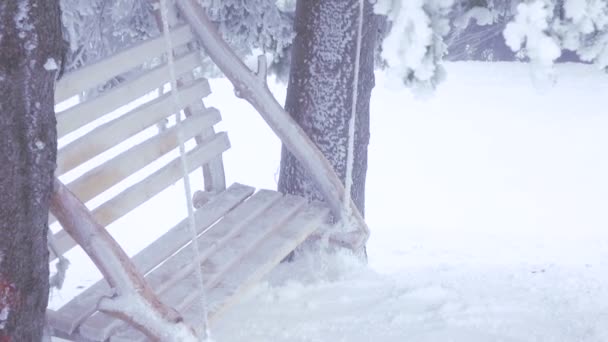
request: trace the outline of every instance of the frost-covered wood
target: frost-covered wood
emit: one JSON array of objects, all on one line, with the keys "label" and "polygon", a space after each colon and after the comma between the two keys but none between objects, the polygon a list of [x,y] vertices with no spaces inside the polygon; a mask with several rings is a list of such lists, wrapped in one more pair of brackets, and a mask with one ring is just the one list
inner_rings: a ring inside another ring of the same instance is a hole
[{"label": "frost-covered wood", "polygon": [[[169,67],[167,63],[162,64],[162,57],[168,52],[163,38],[154,38],[83,69],[69,74],[64,89],[72,87],[100,87],[109,79],[142,68],[137,77],[63,111],[58,114],[58,129],[60,137],[73,132],[98,119],[106,121],[68,144],[59,151],[56,175],[60,176],[124,142],[133,136],[174,114],[176,109],[189,110],[189,106],[196,105],[211,92],[207,79],[193,78],[193,69],[200,67],[200,51],[187,49],[188,43],[192,42],[193,36],[188,26],[181,26],[172,31],[178,58],[175,64],[177,74],[188,82],[181,85],[179,90],[184,108],[176,108],[170,92],[150,101],[142,101],[141,96],[147,95],[149,91],[165,86],[169,78]],[[147,164],[156,159],[153,155],[164,155],[174,143],[175,132],[171,130],[160,137],[150,139],[130,152],[134,162],[124,152],[110,162],[96,167],[84,166],[85,174],[68,185],[82,201],[86,202]],[[206,153],[199,150],[196,162],[209,158],[200,154],[215,153],[202,167],[221,158],[221,154],[229,145],[228,138],[209,133],[203,140],[199,137],[221,118],[216,109],[203,109],[195,112],[205,121],[197,124],[199,118],[189,122],[195,124],[186,128],[188,137],[196,137],[198,144],[205,145]],[[127,210],[114,210],[112,203],[105,203],[93,214],[104,217],[103,225],[113,221],[150,197],[142,196],[144,189],[136,193],[125,191],[113,199],[114,203],[130,203]],[[153,174],[151,182],[160,181],[157,185],[164,186],[179,178],[179,162],[173,162]],[[62,253],[74,246],[74,242],[64,230],[54,235],[58,250]],[[110,112],[129,102],[128,112],[117,117]],[[222,171],[221,177],[216,177],[220,190],[226,189]],[[147,70],[149,63],[160,63],[160,66]],[[161,190],[157,187],[148,194],[155,195]],[[51,215],[50,222],[56,222]],[[128,158],[129,162],[122,164]]]},{"label": "frost-covered wood", "polygon": [[[158,88],[167,82],[169,75],[169,68],[166,64],[155,68],[133,80],[120,85],[105,93],[89,101],[84,102],[56,115],[59,124],[58,129],[58,136],[62,137],[114,110],[123,106],[143,95]],[[198,52],[194,52],[175,60],[175,66],[176,74],[180,75],[187,72],[190,72],[200,64]]]},{"label": "frost-covered wood", "polygon": [[[205,280],[207,299],[210,310],[210,318],[211,322],[224,310],[257,281],[271,270],[305,239],[328,219],[329,213],[327,206],[318,203],[303,206],[302,198],[287,196],[277,202],[269,210],[246,225],[241,233],[228,236],[219,229],[215,232],[228,239],[220,251],[212,254],[202,265],[206,275]],[[200,316],[200,308],[195,304],[191,306],[193,296],[196,296],[194,277],[190,276],[174,287],[169,289],[165,295],[168,300],[181,300],[176,307],[183,312],[186,320],[196,326]],[[144,336],[133,329],[129,329],[112,337],[110,341],[145,341]],[[277,194],[272,191],[266,194]]]},{"label": "frost-covered wood", "polygon": [[[99,223],[105,226],[129,212],[161,191],[181,178],[181,166],[178,158],[171,162],[136,184],[122,192],[115,197],[94,210],[93,212]],[[228,149],[230,146],[226,133],[222,132],[204,144],[196,147],[187,153],[188,168],[187,172],[189,173],[218,154]]]},{"label": "frost-covered wood", "polygon": [[142,331],[151,339],[166,341],[195,341],[199,340],[192,329],[185,324],[179,313],[159,301],[137,270],[133,263],[104,228],[96,222],[86,207],[59,181],[55,179],[55,190],[51,202],[51,210],[54,216],[60,221],[62,225],[87,253],[91,257],[114,291],[111,297],[102,297],[97,305],[98,309],[127,321]]},{"label": "frost-covered wood", "polygon": [[[165,302],[170,303],[175,309],[180,310],[200,296],[200,292],[196,290],[196,277],[193,271],[195,267],[209,258],[223,248],[229,248],[230,239],[236,236],[241,236],[246,229],[255,231],[255,227],[251,226],[252,220],[256,218],[281,198],[280,194],[270,191],[262,191],[257,193],[248,200],[230,212],[197,239],[199,247],[201,260],[197,260],[191,247],[184,248],[146,276],[146,280],[151,287],[160,297]],[[102,340],[109,337],[115,331],[128,328],[124,323],[104,314],[96,314],[84,322],[79,330],[85,336]],[[205,274],[203,278],[208,279],[209,274]],[[183,284],[190,284],[190,289]],[[184,231],[182,236],[187,236]],[[209,210],[205,207],[203,211]],[[181,241],[183,245],[186,241]]]},{"label": "frost-covered wood", "polygon": [[[54,321],[49,322],[54,328],[69,335],[73,334],[82,322],[96,311],[96,304],[99,298],[110,294],[110,289],[106,281],[100,280],[49,317]],[[132,258],[133,262],[138,271],[144,274],[151,270],[189,241],[187,232],[189,220],[185,219]],[[239,184],[234,184],[225,191],[212,198],[205,206],[196,212],[197,229],[203,231],[229,211],[251,195],[255,189]]]},{"label": "frost-covered wood", "polygon": [[[234,85],[236,92],[254,106],[285,145],[302,164],[305,170],[311,175],[336,217],[342,216],[344,187],[327,159],[310,139],[302,129],[280,105],[269,90],[266,83],[265,74],[253,72],[246,67],[219,35],[213,24],[206,15],[198,3],[192,0],[177,0],[177,5],[212,59]],[[355,204],[351,201],[350,205],[353,210],[353,222],[361,237],[355,241],[342,239],[341,243],[357,250],[361,250],[369,234],[368,228],[364,221]],[[335,238],[340,241],[340,236]]]},{"label": "frost-covered wood", "polygon": [[[152,270],[144,279],[152,292],[159,295],[161,302],[170,304],[174,308],[188,313],[187,323],[194,327],[201,327],[200,308],[195,303],[200,294],[196,285],[194,267],[202,267],[205,275],[205,287],[213,301],[214,314],[238,298],[230,297],[240,294],[287,256],[294,248],[328,220],[329,209],[319,203],[308,205],[303,197],[285,196],[273,191],[261,190],[246,201],[241,202],[253,192],[252,188],[236,184],[214,198],[197,211],[197,233],[205,232],[196,241],[202,253],[199,260],[195,258],[193,249],[186,247],[171,255],[189,242],[186,219],[133,258],[133,269],[142,274]],[[149,336],[145,336],[108,314],[95,312],[95,302],[110,293],[106,281],[100,281],[56,312],[49,312],[49,319],[52,325],[66,336],[78,337],[88,341],[131,341],[148,340]],[[106,261],[94,259],[96,263]],[[58,217],[64,219],[59,212]],[[159,263],[160,267],[153,269]]]},{"label": "frost-covered wood", "polygon": [[[220,154],[202,166],[203,177],[204,181],[204,191],[211,193],[216,193],[225,190],[226,186],[226,182],[223,161],[223,156]],[[215,130],[213,126],[209,126],[203,128],[195,138],[197,144],[202,144],[207,139],[216,134]],[[194,103],[184,110],[185,115],[188,117],[192,115],[197,115],[196,113],[208,111],[209,109],[205,108],[204,103],[200,102]]]},{"label": "frost-covered wood", "polygon": [[[114,197],[93,210],[92,214],[97,222],[103,226],[107,226],[159,193],[167,187],[179,180],[182,176],[181,166],[179,158],[176,158],[141,181],[126,189]],[[222,132],[203,144],[196,147],[187,153],[188,166],[189,166],[188,172],[191,172],[217,155],[231,147],[226,134]],[[67,233],[58,232],[55,236],[60,254],[76,245]]]},{"label": "frost-covered wood", "polygon": [[[81,201],[86,202],[149,164],[177,147],[178,143],[177,138],[178,131],[176,125],[169,129],[131,148],[105,163],[91,170],[84,174],[76,180],[69,184],[70,190],[76,194]],[[219,112],[213,111],[208,115],[204,115],[192,116],[184,121],[181,130],[184,138],[188,140],[195,136],[205,127],[207,127],[219,121]]]},{"label": "frost-covered wood", "polygon": [[[217,319],[221,312],[237,301],[251,286],[271,270],[307,238],[311,234],[327,223],[330,211],[324,203],[314,203],[292,217],[287,223],[280,226],[278,231],[268,236],[249,254],[245,255],[226,272],[227,276],[213,288],[209,292],[208,301],[211,320]],[[191,316],[192,307],[182,313],[187,320]]]},{"label": "frost-covered wood", "polygon": [[[166,47],[162,37],[158,37],[141,43],[134,47],[116,54],[100,61],[82,68],[75,72],[68,73],[58,82],[55,94],[55,100],[57,103],[65,100],[72,96],[77,95],[106,81],[115,75],[118,75],[128,71],[154,58],[166,53]],[[186,44],[192,40],[193,36],[188,26],[181,26],[171,32],[172,39],[176,47]]]},{"label": "frost-covered wood", "polygon": [[[202,166],[204,182],[204,190],[210,194],[226,190],[226,183],[222,155],[218,155],[210,161]],[[170,6],[167,9],[167,25],[172,31],[174,26],[178,25],[178,20],[175,6]],[[206,111],[204,103],[200,101],[198,102],[189,104],[184,111],[185,116],[189,116],[202,111]],[[203,129],[195,139],[197,144],[200,144],[203,140],[215,135],[215,130],[212,126]],[[160,32],[164,32],[165,26],[162,17],[160,2],[154,13],[155,21]],[[175,54],[180,55],[188,52],[195,48],[198,48],[198,45],[185,45],[172,48]],[[187,75],[176,81],[179,88],[191,83],[194,79],[193,75]],[[168,38],[172,45],[177,45],[173,39],[173,35]],[[180,92],[180,101],[183,102],[183,98]],[[188,34],[192,35],[191,30]]]},{"label": "frost-covered wood", "polygon": [[0,341],[41,341],[45,321],[44,312],[48,299],[49,274],[47,244],[47,219],[57,152],[53,96],[55,78],[58,70],[49,66],[58,63],[63,55],[59,0],[31,0],[7,1],[1,0],[0,5]]},{"label": "frost-covered wood", "polygon": [[[58,158],[58,165],[57,174],[62,175],[95,156],[115,146],[135,134],[153,125],[171,114],[176,107],[172,104],[169,93],[144,105],[121,117],[99,126],[84,136],[67,145],[61,149]],[[210,92],[209,86],[207,80],[203,80],[191,86],[180,90],[180,96],[182,96],[184,105],[198,101]]]},{"label": "frost-covered wood", "polygon": [[[203,177],[204,181],[204,190],[209,193],[214,193],[222,191],[226,188],[226,183],[223,159],[223,155],[218,155],[207,163],[202,166]],[[212,127],[205,127],[196,138],[196,142],[199,144],[215,134],[215,129]]]}]

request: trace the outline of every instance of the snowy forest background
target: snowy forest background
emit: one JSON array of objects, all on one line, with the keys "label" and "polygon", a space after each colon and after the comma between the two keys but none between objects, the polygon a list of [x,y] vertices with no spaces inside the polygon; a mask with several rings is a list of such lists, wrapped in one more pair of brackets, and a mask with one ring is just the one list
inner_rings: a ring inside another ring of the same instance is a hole
[{"label": "snowy forest background", "polygon": [[[608,17],[605,0],[500,0],[415,0],[411,1],[377,0],[373,11],[385,19],[381,28],[382,36],[378,41],[378,66],[391,68],[391,74],[416,88],[434,88],[442,78],[443,72],[440,66],[443,60],[457,61],[466,60],[491,61],[530,61],[535,67],[535,75],[539,77],[551,77],[551,65],[556,61],[580,61],[594,64],[601,69],[608,67],[607,36]],[[94,1],[62,0],[62,17],[70,47],[65,70],[72,70],[100,59],[136,42],[159,34],[159,27],[152,12],[154,8],[148,0]],[[273,59],[273,71],[285,80],[289,65],[289,48],[294,37],[293,27],[295,12],[295,0],[200,0],[231,46],[244,57],[254,52],[263,52]]]}]

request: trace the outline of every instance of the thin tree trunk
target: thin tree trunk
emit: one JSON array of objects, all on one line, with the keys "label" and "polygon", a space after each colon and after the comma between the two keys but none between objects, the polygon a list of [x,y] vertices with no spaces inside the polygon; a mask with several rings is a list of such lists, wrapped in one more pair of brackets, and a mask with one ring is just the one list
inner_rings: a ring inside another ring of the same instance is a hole
[{"label": "thin tree trunk", "polygon": [[48,298],[49,275],[47,241],[48,212],[57,152],[56,137],[56,122],[54,112],[54,86],[56,71],[53,67],[61,60],[62,43],[59,0],[1,0],[0,5],[0,342],[41,341]]},{"label": "thin tree trunk", "polygon": [[[358,18],[359,0],[297,0],[295,27],[296,36],[292,50],[290,75],[285,108],[303,128],[331,163],[343,182],[346,176],[348,139],[348,123],[351,116]],[[362,214],[364,213],[365,185],[367,166],[367,149],[370,137],[369,126],[369,108],[371,91],[375,83],[373,71],[374,63],[374,49],[378,31],[378,17],[373,14],[372,7],[367,0],[365,4],[361,58],[360,62],[353,174],[352,198]],[[288,193],[302,195],[315,199],[323,199],[301,166],[289,151],[283,146],[278,190]]]}]

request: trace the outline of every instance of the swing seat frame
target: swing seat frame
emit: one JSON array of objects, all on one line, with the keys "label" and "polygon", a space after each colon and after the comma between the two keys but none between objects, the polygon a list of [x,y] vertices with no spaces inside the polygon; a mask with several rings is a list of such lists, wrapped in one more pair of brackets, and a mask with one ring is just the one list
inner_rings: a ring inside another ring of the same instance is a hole
[{"label": "swing seat frame", "polygon": [[[190,172],[204,169],[206,191],[197,193],[194,199],[204,198],[206,203],[198,205],[195,215],[201,260],[197,260],[188,245],[191,241],[186,218],[132,258],[136,270],[142,274],[159,299],[181,313],[190,326],[203,326],[201,309],[196,300],[202,295],[197,288],[194,267],[201,267],[204,275],[207,309],[211,321],[245,290],[273,268],[313,232],[325,224],[329,216],[329,209],[321,203],[309,203],[303,198],[266,190],[257,191],[252,187],[236,183],[225,189],[221,154],[230,147],[227,133],[214,131],[213,125],[221,121],[219,110],[204,107],[202,97],[210,93],[208,81],[202,78],[197,79],[192,75],[200,65],[198,50],[189,48],[187,53],[176,58],[175,66],[181,77],[180,97],[189,107],[181,108],[188,116],[180,125],[167,128],[90,169],[67,185],[68,189],[84,203],[145,168],[178,147],[177,129],[181,129],[183,136],[198,143],[186,155]],[[135,78],[99,95],[58,113],[58,136],[62,138],[98,120],[107,120],[59,150],[57,176],[61,176],[79,167],[146,130],[155,130],[155,124],[172,115],[171,92],[138,106],[115,118],[107,118],[109,113],[165,85],[170,77],[167,63],[146,71],[143,64],[166,52],[163,39],[159,37],[68,75],[58,85],[55,98],[59,102],[88,89],[94,89],[110,78],[130,72],[140,72]],[[114,292],[103,278],[56,311],[47,310],[48,320],[55,336],[80,341],[144,341],[146,336],[118,318],[98,311],[97,304],[102,297],[111,297]],[[181,178],[178,155],[140,181],[107,200],[90,212],[98,224],[106,226],[132,211]],[[194,37],[187,26],[181,26],[170,32],[177,47],[195,46]],[[77,245],[64,229],[53,235],[60,254]]]},{"label": "swing seat frame", "polygon": [[[211,91],[207,80],[200,76],[202,44],[225,74],[226,63],[236,56],[226,54],[225,44],[211,29],[210,22],[192,0],[178,0],[177,5],[189,24],[173,26],[169,33],[174,60],[171,64],[165,61],[167,46],[163,37],[153,38],[66,76],[56,85],[56,104],[87,92],[79,103],[57,113],[58,137],[73,139],[59,150],[56,176],[61,177],[77,169],[85,169],[79,176],[65,185],[58,179],[52,201],[50,223],[59,222],[64,229],[52,235],[56,254],[61,255],[78,245],[90,256],[105,277],[56,310],[47,310],[47,317],[53,336],[76,341],[195,341],[204,335],[209,323],[307,239],[318,239],[335,219],[345,218],[344,207],[361,230],[330,241],[353,248],[362,246],[367,238],[368,228],[349,197],[348,205],[342,205],[344,189],[329,163],[285,111],[276,117],[259,112],[283,142],[309,171],[326,198],[326,202],[308,202],[305,198],[252,187],[236,183],[226,187],[222,154],[231,147],[227,134],[213,127],[222,120],[218,109],[205,107],[203,100]],[[196,240],[192,235],[187,217],[133,257],[129,257],[104,228],[133,211],[184,177],[180,157],[175,154],[181,139],[189,140],[191,148],[185,154],[188,174],[202,170],[205,188],[194,195]],[[233,60],[236,72],[227,75],[233,82],[248,89],[238,92],[245,96],[267,97],[269,93],[265,83],[265,64],[261,59],[255,74]],[[134,175],[142,179],[106,199],[90,211],[85,204]],[[91,97],[111,79],[118,79],[126,74],[129,80]],[[163,91],[172,78],[172,73],[176,76],[179,108],[172,97],[172,91]],[[166,127],[167,119],[177,111],[183,112],[184,119],[180,124]],[[203,294],[195,271],[198,266],[203,274]],[[249,100],[258,109],[270,106]],[[141,101],[155,91],[158,96],[150,100]],[[197,244],[200,253],[195,253],[192,242]],[[223,51],[224,59],[218,58],[217,51]],[[201,296],[205,297],[206,307],[202,308]],[[241,83],[233,80],[242,76]],[[52,252],[51,261],[58,257]]]}]

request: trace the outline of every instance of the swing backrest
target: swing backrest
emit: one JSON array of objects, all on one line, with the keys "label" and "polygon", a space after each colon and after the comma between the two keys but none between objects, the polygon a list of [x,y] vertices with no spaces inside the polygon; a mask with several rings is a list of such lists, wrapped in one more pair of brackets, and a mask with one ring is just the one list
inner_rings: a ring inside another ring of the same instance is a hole
[{"label": "swing backrest", "polygon": [[[208,80],[194,76],[201,65],[201,54],[188,26],[174,28],[171,33],[174,51],[187,51],[180,54],[175,53],[174,69],[179,81],[179,102],[185,108],[178,108],[169,88],[170,74],[166,58],[167,47],[163,36],[150,40],[65,76],[58,82],[56,92],[58,137],[60,146],[56,174],[82,202],[86,203],[105,192],[98,204],[92,211],[99,224],[106,226],[119,219],[182,178],[182,170],[177,149],[179,144],[176,126],[171,126],[170,122],[177,109],[184,111],[185,117],[180,126],[185,140],[196,140],[196,145],[187,152],[189,173],[200,167],[206,168],[205,174],[213,174],[215,188],[205,181],[205,189],[220,191],[225,187],[221,154],[231,146],[225,132],[215,134],[212,126],[221,120],[219,110],[203,107],[202,98],[210,94]],[[62,253],[75,246],[75,242],[62,230],[54,234],[58,252]],[[140,180],[134,184],[125,186],[123,181],[129,177]],[[116,86],[108,87],[109,82],[114,82]],[[51,216],[50,223],[56,222]]]}]

